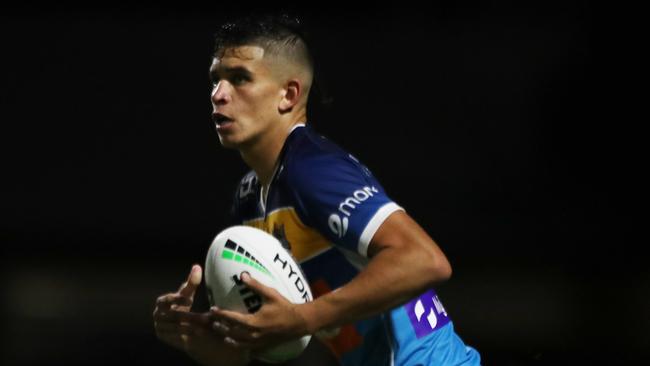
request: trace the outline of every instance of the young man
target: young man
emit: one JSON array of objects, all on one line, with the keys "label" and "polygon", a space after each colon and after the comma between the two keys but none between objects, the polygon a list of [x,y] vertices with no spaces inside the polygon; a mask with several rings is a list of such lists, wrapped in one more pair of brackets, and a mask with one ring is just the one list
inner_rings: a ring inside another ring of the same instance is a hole
[{"label": "young man", "polygon": [[154,314],[157,334],[164,341],[182,349],[203,364],[246,364],[254,351],[309,334],[314,334],[332,350],[344,365],[479,365],[481,356],[472,348],[467,347],[455,333],[451,320],[434,291],[434,286],[450,278],[451,268],[442,250],[403,209],[391,200],[370,171],[355,158],[315,132],[306,124],[308,96],[313,79],[313,62],[305,42],[288,17],[268,17],[241,21],[223,26],[217,37],[216,50],[210,72],[214,85],[212,93],[213,117],[221,144],[227,148],[237,149],[252,171],[243,178],[236,192],[233,213],[238,223],[253,226],[273,234],[290,248],[309,280],[316,299],[307,304],[291,304],[272,289],[265,287],[245,273],[241,280],[265,298],[265,304],[255,314],[242,314],[215,308],[208,313],[198,314],[189,311],[192,296],[201,279],[200,267],[194,266],[187,281],[177,293],[164,295],[158,301]]}]

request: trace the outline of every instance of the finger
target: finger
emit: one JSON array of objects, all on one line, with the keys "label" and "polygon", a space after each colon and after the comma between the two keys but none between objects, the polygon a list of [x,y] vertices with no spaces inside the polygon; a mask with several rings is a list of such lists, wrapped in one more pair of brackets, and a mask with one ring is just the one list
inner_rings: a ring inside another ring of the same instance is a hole
[{"label": "finger", "polygon": [[173,309],[167,309],[165,310],[158,308],[154,310],[153,317],[155,321],[178,322],[179,322],[179,314],[188,313],[188,311],[181,311]]},{"label": "finger", "polygon": [[156,333],[157,334],[161,335],[180,334],[180,323],[176,322],[155,321],[157,322],[154,322],[154,326]]},{"label": "finger", "polygon": [[246,314],[241,313],[213,307],[211,309],[211,313],[215,319],[214,320],[222,323],[227,324],[231,327],[240,326],[247,327],[251,328],[252,315]]},{"label": "finger", "polygon": [[229,346],[236,349],[251,349],[255,348],[255,345],[249,342],[244,341],[240,340],[236,340],[230,337],[225,337],[224,339],[224,343]]},{"label": "finger", "polygon": [[248,344],[254,344],[258,341],[261,336],[261,332],[257,331],[257,330],[241,326],[230,326],[218,321],[212,322],[212,329],[218,334],[225,338],[227,337],[240,342],[244,342]]},{"label": "finger", "polygon": [[180,322],[187,323],[199,326],[206,326],[210,324],[211,320],[210,313],[198,313],[181,311],[177,311],[171,310],[172,315],[176,320]]},{"label": "finger", "polygon": [[168,309],[172,303],[172,299],[176,294],[170,293],[172,294],[167,294],[159,296],[156,300],[155,304],[156,308]]},{"label": "finger", "polygon": [[235,329],[239,329],[240,334],[243,328],[241,325],[235,325],[225,320],[221,320],[221,321],[218,320],[211,323],[211,325],[212,329],[222,336],[230,336],[234,334],[233,331]]},{"label": "finger", "polygon": [[216,313],[218,309],[216,306],[213,306],[208,313],[210,321],[212,322],[211,327],[217,326],[223,329],[227,329],[233,326],[233,323],[227,319],[221,316]]},{"label": "finger", "polygon": [[219,334],[223,336],[228,336],[230,331],[230,325],[229,325],[224,322],[218,321],[214,321],[212,324],[212,328]]},{"label": "finger", "polygon": [[170,310],[165,311],[157,310],[155,310],[153,318],[154,322],[160,322],[177,323],[181,322],[178,319],[178,312],[174,312]]},{"label": "finger", "polygon": [[199,264],[193,265],[186,281],[181,286],[179,290],[179,294],[189,298],[193,298],[195,292],[201,282],[202,276],[202,270]]},{"label": "finger", "polygon": [[159,307],[156,307],[154,310],[153,315],[153,319],[156,320],[164,318],[167,312]]},{"label": "finger", "polygon": [[189,298],[178,293],[171,293],[164,295],[160,296],[156,301],[156,306],[166,307],[168,308],[172,305],[180,305],[184,306],[191,305],[192,299]]},{"label": "finger", "polygon": [[284,298],[281,294],[274,289],[270,287],[264,285],[260,282],[255,279],[247,272],[243,272],[240,274],[240,278],[244,284],[258,294],[268,299],[274,300],[280,298]]},{"label": "finger", "polygon": [[179,323],[183,322],[197,325],[206,326],[210,325],[211,319],[211,314],[207,312],[205,313],[197,313],[181,310],[176,310],[172,309],[164,311],[158,309],[154,311],[154,321],[163,322],[172,322]]},{"label": "finger", "polygon": [[184,348],[184,343],[183,336],[179,334],[156,334],[159,339],[164,342],[178,349],[183,350]]},{"label": "finger", "polygon": [[169,337],[173,335],[200,336],[207,334],[209,330],[208,328],[204,326],[187,323],[169,322],[155,322],[154,325],[156,332],[157,336],[165,336]]}]

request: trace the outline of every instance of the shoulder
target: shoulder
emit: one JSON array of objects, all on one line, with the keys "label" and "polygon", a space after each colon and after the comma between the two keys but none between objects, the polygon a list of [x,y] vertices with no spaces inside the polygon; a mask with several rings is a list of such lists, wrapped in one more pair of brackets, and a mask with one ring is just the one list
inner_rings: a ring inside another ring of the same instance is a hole
[{"label": "shoulder", "polygon": [[345,150],[332,141],[309,128],[304,128],[293,140],[287,151],[284,161],[284,168],[286,171],[287,179],[290,183],[299,185],[322,183],[322,179],[329,177],[337,177],[347,172],[354,171],[362,172],[367,170],[358,160]]},{"label": "shoulder", "polygon": [[347,155],[346,151],[341,148],[340,146],[314,130],[310,127],[306,126],[297,130],[291,140],[288,148],[287,157],[290,161],[297,162],[316,158],[331,157],[342,155]]}]

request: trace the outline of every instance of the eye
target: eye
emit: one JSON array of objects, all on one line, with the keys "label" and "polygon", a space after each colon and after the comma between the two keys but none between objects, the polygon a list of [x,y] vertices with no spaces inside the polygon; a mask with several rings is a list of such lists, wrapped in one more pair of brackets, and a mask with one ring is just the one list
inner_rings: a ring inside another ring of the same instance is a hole
[{"label": "eye", "polygon": [[233,75],[230,80],[233,85],[241,85],[251,80],[246,76],[244,75]]}]

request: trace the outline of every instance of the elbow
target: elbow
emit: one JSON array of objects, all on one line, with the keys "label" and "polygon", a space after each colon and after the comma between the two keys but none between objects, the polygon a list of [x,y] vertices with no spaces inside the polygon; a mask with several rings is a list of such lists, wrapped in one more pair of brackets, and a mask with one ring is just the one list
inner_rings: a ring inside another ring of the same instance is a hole
[{"label": "elbow", "polygon": [[429,251],[428,259],[427,273],[427,277],[431,283],[429,285],[433,286],[438,285],[449,280],[452,275],[452,269],[451,265],[445,255],[439,250],[435,250],[433,249]]},{"label": "elbow", "polygon": [[444,258],[438,258],[437,262],[439,262],[437,265],[435,271],[437,279],[438,277],[438,282],[445,282],[449,280],[451,278],[452,274],[452,268],[450,264],[447,259],[443,257]]}]

